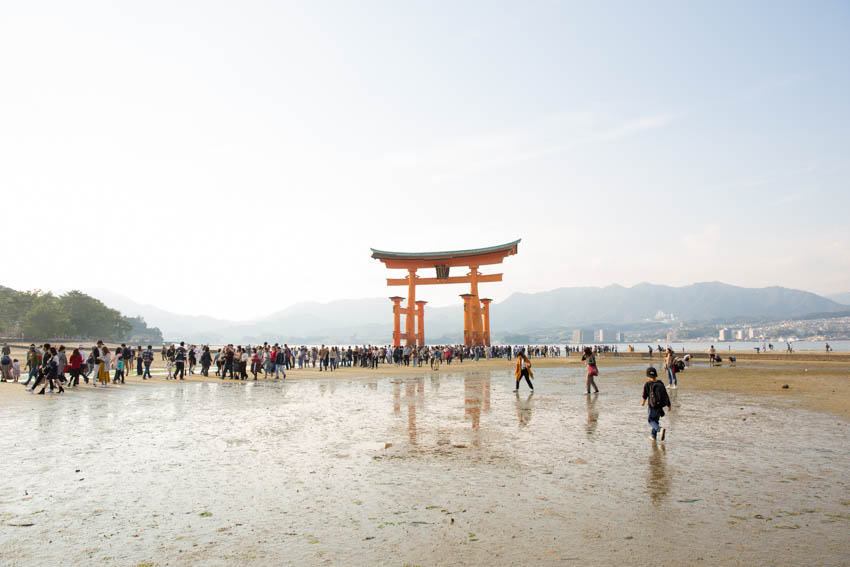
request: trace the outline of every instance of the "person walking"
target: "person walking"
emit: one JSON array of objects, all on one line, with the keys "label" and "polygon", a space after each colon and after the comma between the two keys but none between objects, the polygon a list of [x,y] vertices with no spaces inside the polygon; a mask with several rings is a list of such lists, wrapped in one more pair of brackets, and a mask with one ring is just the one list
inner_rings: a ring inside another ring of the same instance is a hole
[{"label": "person walking", "polygon": [[533,373],[531,369],[532,363],[525,353],[525,349],[521,349],[517,357],[515,373],[516,384],[514,392],[518,393],[521,380],[523,377],[533,393],[534,389],[531,381],[533,378]]},{"label": "person walking", "polygon": [[59,369],[58,365],[59,359],[57,351],[55,347],[50,347],[49,354],[45,356],[42,368],[42,374],[39,380],[44,380],[44,384],[38,394],[45,394],[45,388],[49,385],[51,394],[54,390],[55,386],[58,386],[58,393],[63,393],[64,389],[58,379],[59,373]]},{"label": "person walking", "polygon": [[75,348],[72,353],[69,359],[70,379],[69,386],[77,387],[79,383],[79,379],[83,369],[83,358],[78,348]]},{"label": "person walking", "polygon": [[[132,348],[128,345],[122,343],[121,346],[120,358],[123,360],[122,371],[122,380],[124,375],[124,374],[128,373],[132,367],[132,362],[134,354]],[[117,362],[116,365],[117,368]]]},{"label": "person walking", "polygon": [[224,361],[222,367],[221,376],[219,377],[223,380],[227,377],[227,373],[230,372],[230,378],[233,379],[234,377],[233,367],[234,361],[234,354],[233,350],[232,345],[228,345],[222,357]]},{"label": "person walking", "polygon": [[166,356],[166,360],[167,380],[172,378],[175,361],[175,347],[173,344],[167,349]]},{"label": "person walking", "polygon": [[657,380],[657,372],[655,368],[651,366],[646,371],[647,380],[644,385],[641,406],[648,404],[648,422],[651,428],[650,440],[654,442],[657,440],[664,441],[666,436],[666,429],[660,426],[660,420],[665,414],[663,407],[671,408],[670,400],[663,382]]},{"label": "person walking", "polygon": [[205,345],[201,354],[201,361],[202,369],[201,374],[206,377],[208,377],[209,369],[212,363],[212,357],[208,345]]},{"label": "person walking", "polygon": [[240,376],[241,380],[248,380],[248,368],[249,358],[250,358],[247,345],[244,349],[240,346],[239,368]]},{"label": "person walking", "polygon": [[124,383],[124,370],[125,360],[127,360],[122,357],[117,355],[114,361],[115,371],[113,381],[113,383]]},{"label": "person walking", "polygon": [[109,383],[109,374],[111,367],[112,355],[109,349],[105,344],[100,348],[100,352],[102,363],[100,367],[100,371],[98,376],[99,380],[104,387],[107,387]]},{"label": "person walking", "polygon": [[37,375],[38,369],[40,367],[41,357],[36,348],[35,345],[31,345],[28,352],[25,367],[28,371],[28,377],[23,386],[29,386],[30,381],[34,379]]},{"label": "person walking", "polygon": [[13,379],[13,361],[12,357],[8,354],[3,354],[0,358],[0,372],[2,372],[2,378],[0,381],[5,382],[11,382]]},{"label": "person walking", "polygon": [[[143,368],[144,364],[143,356],[144,352],[141,345],[138,345],[135,356],[137,364],[136,372],[136,376],[144,376]],[[150,345],[147,346],[150,348]]]},{"label": "person walking", "polygon": [[150,372],[150,368],[154,358],[154,354],[152,349],[152,345],[148,345],[145,351],[142,352],[140,358],[144,367],[142,375],[142,380],[148,379],[152,379],[152,376]]},{"label": "person walking", "polygon": [[65,372],[70,370],[68,364],[68,360],[64,345],[60,345],[58,349],[56,357],[57,365],[57,381],[61,384],[66,383]]},{"label": "person walking", "polygon": [[259,353],[257,347],[252,348],[251,359],[251,372],[254,378],[254,381],[258,380],[258,375],[261,368],[261,356]]},{"label": "person walking", "polygon": [[186,351],[185,344],[182,340],[179,346],[175,351],[175,361],[174,380],[178,379],[178,373],[180,376],[179,380],[184,380],[185,372]]},{"label": "person walking", "polygon": [[274,372],[274,379],[278,380],[282,374],[283,378],[286,379],[286,352],[282,349],[278,348],[275,353],[273,362]]},{"label": "person walking", "polygon": [[600,393],[594,378],[598,376],[598,369],[595,355],[590,347],[585,347],[583,356],[581,360],[586,362],[587,373],[586,376],[586,395],[591,395],[591,385],[595,391],[592,393]]},{"label": "person walking", "polygon": [[193,345],[187,350],[188,356],[188,363],[189,367],[188,370],[188,374],[193,375],[194,373],[194,369],[197,363],[197,357],[194,345]]},{"label": "person walking", "polygon": [[677,389],[677,377],[676,360],[672,347],[667,347],[664,367],[666,371],[669,385],[671,389]]}]

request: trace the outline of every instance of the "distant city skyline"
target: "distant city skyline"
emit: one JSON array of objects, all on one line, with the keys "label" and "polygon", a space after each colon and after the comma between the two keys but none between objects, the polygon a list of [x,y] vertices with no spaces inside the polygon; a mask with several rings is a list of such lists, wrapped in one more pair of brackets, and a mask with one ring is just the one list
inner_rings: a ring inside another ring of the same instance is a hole
[{"label": "distant city skyline", "polygon": [[[369,248],[409,251],[473,248],[522,239],[518,254],[499,267],[505,282],[482,286],[482,293],[500,301],[512,294],[568,287],[650,282],[679,286],[712,280],[749,287],[783,286],[828,295],[850,291],[849,161],[850,141],[850,3],[820,2],[604,3],[377,3],[316,2],[288,4],[179,2],[114,5],[86,2],[10,3],[0,8],[0,46],[7,55],[0,98],[0,180],[4,234],[10,243],[0,284],[18,289],[107,289],[165,310],[237,320],[255,318],[298,302],[393,295],[383,265],[370,258]],[[460,304],[459,287],[422,291],[430,306]]]}]

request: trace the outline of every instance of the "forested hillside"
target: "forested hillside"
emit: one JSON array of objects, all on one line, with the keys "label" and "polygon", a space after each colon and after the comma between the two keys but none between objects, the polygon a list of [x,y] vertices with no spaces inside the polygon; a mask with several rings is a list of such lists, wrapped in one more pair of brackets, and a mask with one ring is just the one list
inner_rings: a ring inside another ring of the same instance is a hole
[{"label": "forested hillside", "polygon": [[28,340],[65,338],[116,341],[133,340],[162,343],[162,334],[158,328],[149,328],[142,317],[127,318],[116,310],[108,307],[97,299],[76,290],[57,296],[37,290],[20,292],[0,285],[0,331],[4,337]]}]

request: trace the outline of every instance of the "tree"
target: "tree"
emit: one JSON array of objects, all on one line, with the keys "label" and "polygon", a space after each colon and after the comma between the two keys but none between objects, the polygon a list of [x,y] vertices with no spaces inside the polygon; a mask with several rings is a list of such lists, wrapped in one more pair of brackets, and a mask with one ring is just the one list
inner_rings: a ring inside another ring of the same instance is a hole
[{"label": "tree", "polygon": [[22,329],[27,340],[69,336],[74,333],[74,328],[68,316],[64,312],[54,296],[47,294],[37,298],[34,305],[23,318]]},{"label": "tree", "polygon": [[58,298],[62,308],[73,324],[80,338],[100,338],[104,336],[121,339],[119,329],[125,329],[120,324],[122,317],[119,311],[107,307],[100,301],[77,290],[73,290]]},{"label": "tree", "polygon": [[4,287],[0,292],[0,328],[7,329],[11,329],[17,323],[21,323],[26,315],[32,308],[38,298],[42,296],[42,292],[38,290],[23,292]]}]

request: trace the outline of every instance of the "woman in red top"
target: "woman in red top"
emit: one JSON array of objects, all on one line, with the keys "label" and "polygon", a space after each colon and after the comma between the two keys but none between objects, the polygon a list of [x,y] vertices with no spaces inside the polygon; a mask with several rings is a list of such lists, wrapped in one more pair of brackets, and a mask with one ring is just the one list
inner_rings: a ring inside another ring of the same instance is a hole
[{"label": "woman in red top", "polygon": [[82,373],[83,367],[83,359],[78,348],[75,348],[72,353],[71,357],[69,359],[69,367],[71,376],[70,385],[76,387],[79,382],[79,378]]},{"label": "woman in red top", "polygon": [[258,374],[261,369],[261,364],[262,360],[260,356],[257,348],[252,348],[251,365],[251,371],[253,374],[255,382],[258,378]]}]

